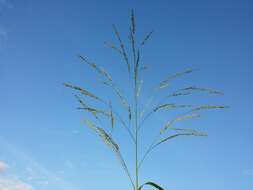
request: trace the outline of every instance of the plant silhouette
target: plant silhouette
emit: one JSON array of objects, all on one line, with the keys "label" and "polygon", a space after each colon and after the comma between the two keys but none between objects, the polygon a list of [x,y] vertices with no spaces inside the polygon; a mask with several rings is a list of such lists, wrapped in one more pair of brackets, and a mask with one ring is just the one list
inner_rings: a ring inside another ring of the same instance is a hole
[{"label": "plant silhouette", "polygon": [[[118,98],[122,106],[120,107],[126,113],[124,117],[113,108],[113,100],[107,100],[89,91],[82,87],[68,83],[64,83],[65,86],[72,89],[77,92],[74,96],[80,104],[78,109],[88,112],[94,117],[94,121],[88,119],[84,119],[84,123],[99,136],[108,147],[114,151],[122,166],[128,178],[133,190],[140,190],[145,186],[150,186],[159,190],[165,190],[161,186],[151,181],[140,183],[139,179],[140,169],[147,156],[156,148],[160,145],[175,138],[182,136],[206,136],[206,134],[195,129],[183,128],[178,128],[174,127],[177,123],[193,119],[200,117],[200,112],[204,110],[215,109],[222,109],[227,107],[222,105],[191,105],[168,103],[167,100],[172,97],[182,97],[191,95],[198,92],[202,92],[210,94],[223,95],[223,93],[213,89],[194,86],[189,86],[184,88],[180,88],[166,96],[152,106],[147,109],[140,105],[141,92],[144,82],[143,78],[146,68],[141,62],[140,56],[142,47],[143,48],[153,35],[153,31],[149,32],[141,41],[137,41],[136,36],[136,23],[133,9],[130,17],[129,36],[128,36],[130,47],[128,51],[117,27],[113,24],[113,32],[118,42],[118,46],[112,43],[104,43],[110,48],[120,55],[128,73],[129,77],[127,80],[132,84],[132,99],[128,97],[124,94],[119,86],[113,79],[112,75],[108,73],[105,69],[92,62],[85,56],[79,54],[79,58],[99,75],[102,80],[102,84],[110,89]],[[161,111],[174,110],[179,108],[186,110],[186,112],[170,120],[161,128],[156,137],[152,142],[144,154],[140,156],[140,134],[145,131],[141,130],[144,125],[146,120]],[[134,145],[135,167],[135,176],[132,176],[127,164],[121,152],[120,147],[112,137],[113,129],[117,126],[121,126],[125,129]],[[194,69],[188,69],[168,76],[153,88],[155,93],[148,99],[152,101],[156,94],[169,87],[172,82],[178,78],[192,73]],[[110,123],[111,132],[106,131],[101,120],[102,117],[108,119]],[[89,106],[83,98],[88,98],[95,101],[94,106]],[[101,105],[102,109],[96,106]]]}]

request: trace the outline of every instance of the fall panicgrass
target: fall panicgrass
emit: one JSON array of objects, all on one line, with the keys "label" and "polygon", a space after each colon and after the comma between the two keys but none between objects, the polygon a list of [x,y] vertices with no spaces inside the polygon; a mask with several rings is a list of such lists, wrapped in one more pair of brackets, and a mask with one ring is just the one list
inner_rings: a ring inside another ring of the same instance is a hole
[{"label": "fall panicgrass", "polygon": [[[127,99],[130,95],[122,92],[120,87],[113,81],[113,77],[103,68],[92,62],[86,57],[79,55],[79,58],[103,78],[102,83],[103,85],[108,87],[118,98],[123,108],[128,114],[124,117],[118,113],[114,106],[114,101],[105,101],[104,97],[102,98],[79,86],[73,85],[68,83],[64,83],[65,86],[79,92],[80,94],[75,96],[80,105],[78,109],[92,114],[97,121],[102,116],[108,119],[110,123],[111,133],[109,134],[104,128],[104,124],[100,122],[101,127],[97,127],[92,121],[84,118],[84,123],[99,136],[106,145],[115,152],[116,156],[119,160],[132,186],[133,190],[141,190],[145,186],[150,186],[158,190],[165,190],[161,186],[151,181],[144,183],[140,185],[139,177],[142,165],[146,158],[154,149],[168,141],[183,136],[205,136],[207,135],[194,129],[173,127],[176,123],[198,118],[200,117],[200,112],[206,110],[223,109],[228,107],[221,105],[204,105],[178,104],[172,103],[168,101],[170,97],[176,97],[190,95],[196,92],[205,92],[209,94],[223,95],[223,93],[214,89],[191,86],[181,88],[170,94],[165,96],[163,99],[153,106],[151,106],[149,101],[154,99],[155,95],[152,95],[150,99],[141,107],[140,101],[142,97],[141,91],[143,87],[144,78],[143,73],[147,67],[142,65],[140,57],[141,53],[139,48],[144,46],[151,37],[154,31],[152,31],[145,35],[143,39],[139,42],[136,38],[136,22],[134,12],[132,9],[130,16],[129,37],[128,35],[131,49],[127,51],[126,47],[120,34],[116,26],[113,24],[113,31],[119,44],[119,48],[113,43],[105,43],[108,47],[119,53],[123,61],[126,65],[130,77],[129,84],[133,84],[132,97]],[[163,111],[172,111],[179,108],[187,110],[186,114],[180,115],[168,121],[161,127],[157,135],[142,156],[140,153],[140,141],[142,140],[140,137],[140,133],[145,131],[140,130],[144,125],[146,120],[154,114]],[[128,166],[120,151],[120,147],[112,137],[112,133],[117,129],[119,125],[123,126],[134,144],[135,160],[135,177],[132,176],[132,172],[129,171]],[[155,87],[155,93],[160,93],[160,90],[164,90],[169,87],[173,80],[193,72],[194,70],[189,68],[183,71],[168,76]],[[105,106],[105,109],[99,109],[88,105],[82,98],[82,97],[97,101]],[[132,52],[131,60],[127,52]],[[128,124],[124,121],[127,117]]]}]

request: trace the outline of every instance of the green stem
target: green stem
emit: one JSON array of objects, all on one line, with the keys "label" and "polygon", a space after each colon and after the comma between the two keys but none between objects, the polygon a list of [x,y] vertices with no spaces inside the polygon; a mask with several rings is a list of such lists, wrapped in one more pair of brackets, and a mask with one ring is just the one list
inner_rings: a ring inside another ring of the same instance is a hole
[{"label": "green stem", "polygon": [[134,96],[135,102],[135,140],[136,138],[135,147],[135,157],[136,167],[135,165],[136,169],[136,190],[138,190],[139,184],[139,178],[138,163],[138,111],[137,106],[138,108],[137,94],[136,96],[137,90],[137,85],[135,80],[135,88],[134,92],[135,92]]}]

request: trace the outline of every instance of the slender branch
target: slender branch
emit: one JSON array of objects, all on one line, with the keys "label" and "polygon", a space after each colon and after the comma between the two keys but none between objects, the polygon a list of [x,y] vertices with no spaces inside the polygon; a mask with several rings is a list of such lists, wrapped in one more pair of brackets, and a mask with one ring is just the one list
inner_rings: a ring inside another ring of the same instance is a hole
[{"label": "slender branch", "polygon": [[[157,106],[161,104],[167,97],[164,97],[153,107],[152,108],[144,117],[140,122],[138,126],[138,130],[140,130],[143,125],[144,122],[154,113],[155,113],[154,110]],[[152,97],[154,97],[153,95]]]},{"label": "slender branch", "polygon": [[142,164],[148,155],[153,149],[155,144],[156,144],[157,139],[160,138],[160,132],[154,139],[148,148],[140,162],[139,161],[138,168],[140,168]]},{"label": "slender branch", "polygon": [[[121,123],[125,130],[126,130],[133,141],[135,144],[135,139],[132,133],[129,128],[128,128],[126,124],[118,112],[114,111],[114,113],[116,117],[115,118]],[[108,106],[110,105],[106,102],[103,102],[103,105],[104,103],[107,107]]]},{"label": "slender branch", "polygon": [[[154,113],[156,112],[154,111],[156,107],[160,105],[168,98],[170,97],[168,96],[164,96],[166,97],[161,98],[155,106],[153,107],[152,108],[143,118],[140,122],[138,128],[138,130],[140,130],[144,122]],[[189,111],[185,113],[190,113],[194,111]],[[154,95],[152,96],[151,97],[151,98],[155,96]]]},{"label": "slender branch", "polygon": [[138,173],[138,114],[137,107],[138,105],[136,91],[137,93],[136,82],[135,80],[134,98],[135,100],[135,137],[136,141],[135,146],[135,155],[136,167],[135,165],[136,169],[136,190],[138,190],[139,185],[138,184],[138,179],[139,181],[138,176],[139,178]]},{"label": "slender branch", "polygon": [[129,171],[127,166],[125,162],[123,157],[120,152],[117,152],[117,154],[122,165],[124,170],[126,173],[132,185],[133,189],[134,190],[135,188],[135,186],[132,178]]},{"label": "slender branch", "polygon": [[120,122],[125,129],[126,130],[133,141],[135,144],[135,139],[132,132],[131,131],[122,118],[117,112],[114,112],[116,117],[116,120],[117,118],[119,122],[120,120]]}]

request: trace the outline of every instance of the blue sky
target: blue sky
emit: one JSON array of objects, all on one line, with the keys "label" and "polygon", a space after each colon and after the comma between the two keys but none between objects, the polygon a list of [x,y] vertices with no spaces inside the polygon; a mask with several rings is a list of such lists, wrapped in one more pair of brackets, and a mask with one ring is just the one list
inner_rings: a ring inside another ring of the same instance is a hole
[{"label": "blue sky", "polygon": [[[77,105],[71,91],[63,87],[62,82],[70,82],[81,85],[101,96],[112,96],[109,92],[101,87],[96,79],[96,75],[75,56],[80,53],[88,56],[98,64],[107,68],[129,97],[128,79],[124,74],[126,70],[125,65],[116,54],[104,46],[104,41],[117,42],[112,32],[112,24],[116,24],[127,41],[130,8],[135,8],[137,20],[137,36],[140,40],[149,30],[154,30],[154,34],[142,52],[141,62],[149,67],[142,95],[145,101],[150,94],[150,88],[169,74],[189,68],[195,68],[196,72],[174,81],[172,87],[164,91],[165,94],[180,87],[194,85],[222,90],[225,95],[220,97],[203,94],[197,94],[187,98],[174,99],[175,103],[200,103],[229,105],[230,109],[204,112],[200,119],[179,124],[178,127],[186,127],[199,129],[210,134],[207,138],[192,137],[178,138],[159,147],[144,163],[141,175],[142,182],[149,180],[155,181],[168,189],[180,190],[189,189],[222,190],[226,189],[235,190],[239,189],[248,190],[253,189],[253,135],[252,101],[253,91],[252,82],[253,40],[252,35],[253,3],[248,0],[219,0],[142,1],[98,1],[94,0],[52,1],[32,1],[0,0],[0,82],[1,88],[0,101],[0,187],[7,184],[10,190],[16,190],[14,185],[20,185],[25,190],[44,190],[119,189],[126,190],[130,188],[128,181],[111,151],[81,122],[83,117],[90,117],[76,110]],[[154,116],[145,126],[146,138],[141,141],[144,149],[162,124],[173,116],[173,112],[163,112]],[[122,151],[128,163],[134,160],[129,139],[120,126],[116,126],[114,137],[121,145]],[[133,170],[131,163],[129,168]]]}]

